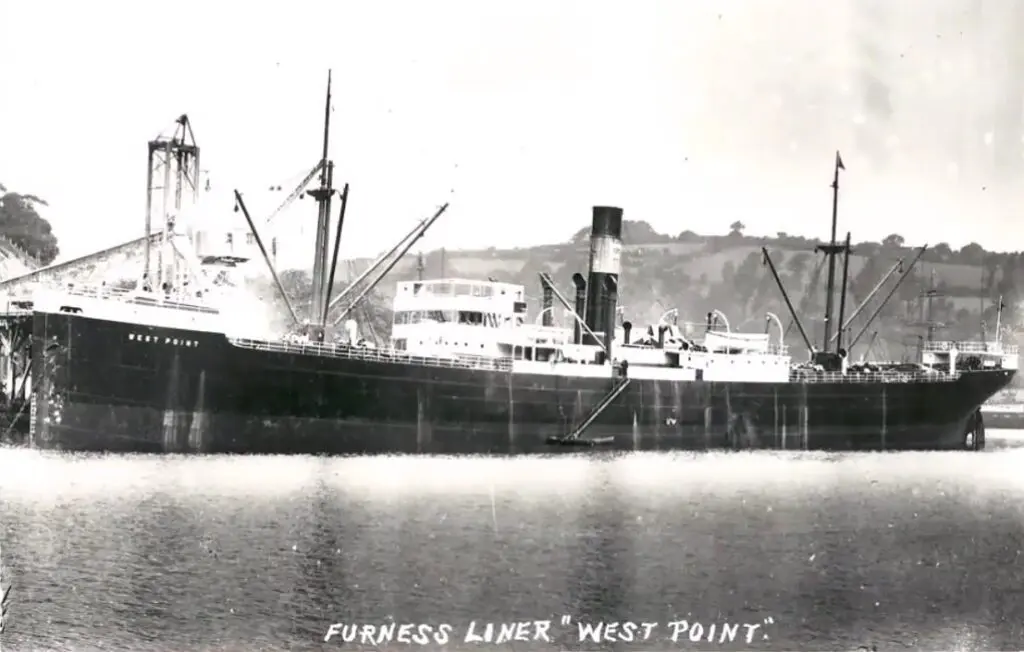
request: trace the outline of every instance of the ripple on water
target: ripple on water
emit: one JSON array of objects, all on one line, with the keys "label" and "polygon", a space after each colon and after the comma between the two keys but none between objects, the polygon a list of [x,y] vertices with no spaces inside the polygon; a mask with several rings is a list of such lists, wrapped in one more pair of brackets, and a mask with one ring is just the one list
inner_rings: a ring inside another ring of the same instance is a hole
[{"label": "ripple on water", "polygon": [[987,454],[924,453],[846,455],[803,453],[580,455],[539,458],[390,458],[61,456],[26,450],[0,450],[0,493],[5,565],[18,584],[5,649],[149,649],[317,649],[329,623],[344,620],[465,621],[544,617],[565,613],[612,619],[754,621],[771,614],[775,622],[763,646],[779,649],[821,649],[865,643],[921,649],[1006,649],[1020,644],[1024,607],[1019,556],[1023,543],[1024,449],[1011,443]]}]

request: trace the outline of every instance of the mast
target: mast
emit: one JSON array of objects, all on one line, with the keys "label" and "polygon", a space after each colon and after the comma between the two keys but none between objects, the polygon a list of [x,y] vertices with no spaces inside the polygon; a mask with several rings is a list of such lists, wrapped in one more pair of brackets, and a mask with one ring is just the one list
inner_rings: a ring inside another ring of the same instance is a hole
[{"label": "mast", "polygon": [[927,342],[932,344],[934,337],[935,325],[933,315],[933,300],[937,294],[935,284],[935,271],[933,266],[930,272],[930,279],[929,288],[927,292]]},{"label": "mast", "polygon": [[998,347],[1001,343],[1001,321],[1002,311],[1005,306],[1002,295],[1000,295],[998,299],[997,313],[996,324],[996,344]]},{"label": "mast", "polygon": [[333,162],[328,159],[331,100],[331,72],[329,69],[325,105],[322,155],[320,164],[319,187],[307,193],[317,201],[318,211],[312,278],[312,300],[310,322],[313,330],[310,334],[311,339],[322,341],[324,336],[325,308],[327,304],[326,293],[328,289],[327,274],[331,199],[333,195]]},{"label": "mast", "polygon": [[837,233],[837,218],[839,179],[839,170],[846,170],[839,152],[837,149],[834,168],[834,176],[832,184],[833,194],[830,244],[816,246],[816,251],[824,252],[828,259],[828,268],[824,331],[824,345],[822,351],[829,352],[831,324],[833,315],[835,289],[836,255],[846,250],[847,245],[838,245],[836,241]]},{"label": "mast", "polygon": [[936,285],[936,275],[934,265],[930,270],[930,278],[928,289],[917,295],[919,317],[918,321],[908,325],[924,328],[924,335],[918,336],[922,350],[926,342],[931,344],[934,340],[937,329],[944,328],[948,325],[935,319],[934,310],[934,301],[937,297],[948,296],[944,293],[940,293]]},{"label": "mast", "polygon": [[842,340],[844,329],[844,321],[847,295],[848,291],[849,263],[849,259],[851,251],[851,233],[848,232],[845,240],[843,265],[842,282],[837,330],[836,351],[839,352],[842,348]]}]

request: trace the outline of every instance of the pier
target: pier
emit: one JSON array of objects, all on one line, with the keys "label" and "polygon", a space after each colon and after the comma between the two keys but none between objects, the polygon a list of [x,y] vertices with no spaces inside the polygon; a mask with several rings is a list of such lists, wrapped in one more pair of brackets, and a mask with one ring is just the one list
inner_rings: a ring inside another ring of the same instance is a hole
[{"label": "pier", "polygon": [[28,432],[30,419],[32,359],[31,352],[32,322],[31,303],[26,301],[8,300],[0,307],[0,395],[2,395],[2,412],[0,418],[0,442],[20,442]]},{"label": "pier", "polygon": [[[83,285],[101,286],[105,284],[113,288],[124,279],[141,277],[146,238],[139,238],[60,263],[44,266],[0,237],[0,343],[0,443],[21,443],[28,434],[33,384],[33,364],[31,346],[32,297],[38,288]],[[158,232],[150,235],[150,244],[158,242],[163,234]]]}]

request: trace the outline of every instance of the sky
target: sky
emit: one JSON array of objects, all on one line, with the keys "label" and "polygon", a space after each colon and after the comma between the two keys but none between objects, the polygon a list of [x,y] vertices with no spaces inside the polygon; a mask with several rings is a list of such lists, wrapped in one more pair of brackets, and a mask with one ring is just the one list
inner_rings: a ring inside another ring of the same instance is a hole
[{"label": "sky", "polygon": [[[232,221],[230,192],[241,189],[255,217],[267,214],[319,159],[327,69],[334,77],[331,150],[336,184],[351,183],[342,256],[375,255],[446,201],[451,207],[421,243],[421,248],[508,247],[564,240],[589,222],[592,205],[621,205],[627,219],[646,220],[662,232],[725,233],[737,219],[753,234],[791,233],[824,238],[828,235],[834,153],[840,149],[846,168],[841,180],[839,230],[864,241],[899,232],[911,243],[979,243],[995,249],[1024,249],[1024,230],[1018,217],[1024,196],[1024,88],[1010,84],[1014,62],[1024,71],[1024,35],[1012,34],[1014,0],[884,3],[879,0],[645,1],[499,0],[249,3],[68,2],[0,0],[0,182],[16,191],[40,195],[67,259],[141,235],[144,223],[147,143],[187,112],[193,125],[215,205]],[[276,219],[272,231],[300,256],[311,257],[315,207],[305,200]]]}]

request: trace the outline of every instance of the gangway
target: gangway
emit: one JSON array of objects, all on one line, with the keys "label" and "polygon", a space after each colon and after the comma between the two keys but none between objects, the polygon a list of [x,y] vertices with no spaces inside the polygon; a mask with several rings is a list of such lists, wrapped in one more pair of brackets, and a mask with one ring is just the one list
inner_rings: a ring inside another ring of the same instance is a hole
[{"label": "gangway", "polygon": [[554,436],[548,438],[545,443],[553,445],[580,446],[592,446],[612,443],[615,437],[607,437],[591,439],[583,439],[582,435],[628,386],[632,380],[628,377],[623,377],[597,404],[577,426],[568,434],[560,437]]}]

